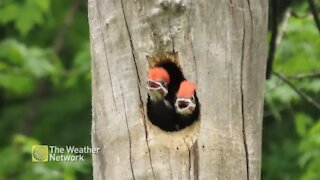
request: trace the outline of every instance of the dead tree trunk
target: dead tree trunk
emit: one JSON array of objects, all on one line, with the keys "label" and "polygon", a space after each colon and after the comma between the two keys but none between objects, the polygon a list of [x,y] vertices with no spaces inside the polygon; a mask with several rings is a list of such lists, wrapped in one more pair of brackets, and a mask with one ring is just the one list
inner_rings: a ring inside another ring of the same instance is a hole
[{"label": "dead tree trunk", "polygon": [[[92,146],[102,148],[99,154],[93,155],[93,169],[94,179],[223,179],[228,180],[248,179],[252,180],[260,179],[262,119],[263,107],[263,95],[266,61],[267,6],[269,1],[263,0],[196,1],[188,0],[89,0],[89,17],[92,61],[92,93],[93,99]],[[167,56],[173,56],[188,79],[196,83],[198,96],[201,104],[201,121],[191,127],[175,133],[166,133],[151,125],[146,115],[146,103],[147,97],[146,84],[148,67],[153,66],[150,58],[160,54]]]}]

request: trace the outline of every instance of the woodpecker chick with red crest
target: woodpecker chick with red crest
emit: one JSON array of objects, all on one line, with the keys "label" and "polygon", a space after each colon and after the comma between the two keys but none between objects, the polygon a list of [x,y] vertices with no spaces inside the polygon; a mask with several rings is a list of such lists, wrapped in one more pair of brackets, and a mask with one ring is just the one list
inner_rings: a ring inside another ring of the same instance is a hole
[{"label": "woodpecker chick with red crest", "polygon": [[177,120],[179,125],[181,129],[191,124],[199,118],[200,110],[200,104],[196,95],[195,85],[192,82],[185,80],[180,83],[179,91],[176,94],[176,99],[174,104],[176,113],[177,115]]},{"label": "woodpecker chick with red crest", "polygon": [[159,67],[155,67],[155,68],[150,69],[148,75],[148,85],[147,87],[149,91],[149,93],[148,93],[152,101],[159,101],[164,99],[164,98],[168,93],[168,85],[170,82],[170,78],[168,72],[163,68]]},{"label": "woodpecker chick with red crest", "polygon": [[148,82],[147,84],[148,92],[147,113],[150,121],[155,125],[164,130],[169,131],[175,131],[176,129],[175,111],[170,102],[165,99],[165,98],[168,93],[168,87],[170,83],[170,77],[168,73],[164,68],[160,67],[156,67],[149,69],[148,76]]}]

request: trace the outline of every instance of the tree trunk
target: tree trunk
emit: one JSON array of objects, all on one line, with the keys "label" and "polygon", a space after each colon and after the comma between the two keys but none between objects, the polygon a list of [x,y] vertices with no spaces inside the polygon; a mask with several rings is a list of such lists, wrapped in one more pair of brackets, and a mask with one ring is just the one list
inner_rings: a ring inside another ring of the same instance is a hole
[{"label": "tree trunk", "polygon": [[[228,180],[235,179],[260,179],[262,118],[263,108],[263,95],[266,61],[267,10],[268,1],[264,0],[195,1],[187,0],[133,0],[89,0],[89,16],[92,63],[92,93],[93,99],[92,146],[103,148],[99,153],[93,155],[93,179],[222,179]],[[201,104],[201,120],[184,130],[172,133],[167,133],[152,125],[146,115],[147,92],[146,85],[148,68],[154,65],[154,59],[161,56],[173,58],[181,68],[186,78],[196,83],[198,97]]]}]

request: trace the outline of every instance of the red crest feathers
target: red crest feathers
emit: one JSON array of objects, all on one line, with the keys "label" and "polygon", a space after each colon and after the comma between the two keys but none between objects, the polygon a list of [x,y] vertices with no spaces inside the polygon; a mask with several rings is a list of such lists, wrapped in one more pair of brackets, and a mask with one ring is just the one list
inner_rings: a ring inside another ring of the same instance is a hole
[{"label": "red crest feathers", "polygon": [[170,78],[168,73],[164,68],[158,67],[153,68],[149,69],[149,73],[148,78],[155,81],[159,81],[163,80],[164,81],[168,84],[170,83]]},{"label": "red crest feathers", "polygon": [[177,97],[182,98],[190,98],[194,95],[195,91],[195,85],[193,83],[186,80],[185,80],[181,82],[180,87],[177,93]]}]

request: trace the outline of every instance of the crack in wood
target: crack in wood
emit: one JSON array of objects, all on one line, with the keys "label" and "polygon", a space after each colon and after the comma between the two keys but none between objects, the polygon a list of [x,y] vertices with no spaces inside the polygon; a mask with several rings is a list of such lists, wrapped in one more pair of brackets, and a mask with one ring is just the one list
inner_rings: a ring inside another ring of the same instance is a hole
[{"label": "crack in wood", "polygon": [[132,55],[136,71],[137,79],[138,77],[139,84],[141,84],[140,76],[139,73],[137,64],[136,60],[134,47],[133,44],[132,37],[130,32],[129,27],[127,20],[126,14],[124,8],[123,0],[121,0],[121,6],[124,18],[125,24],[129,38],[131,50]]},{"label": "crack in wood", "polygon": [[[248,150],[248,145],[246,137],[246,131],[244,111],[244,92],[242,88],[242,106],[243,124],[243,128],[244,142],[246,155],[247,173],[247,180],[251,179],[250,178],[250,167],[249,162],[250,156]],[[251,6],[250,1],[251,0],[247,0],[247,2],[249,10],[250,24],[251,30],[251,34],[249,48],[248,46],[249,52],[251,49],[251,48],[253,41],[253,19]],[[243,86],[243,58],[242,60],[241,71],[242,73],[241,78],[241,82]],[[250,57],[248,58],[251,58],[251,54],[253,54],[250,52]],[[245,28],[244,30],[244,35],[245,33]],[[244,48],[244,45],[243,43],[243,45]],[[244,40],[242,41],[244,42]],[[244,50],[243,52],[244,54]]]},{"label": "crack in wood", "polygon": [[[249,12],[251,29],[252,36],[250,38],[250,42],[249,46],[251,46],[247,49],[251,50],[251,47],[253,43],[253,30],[254,32],[253,21],[252,11],[250,1],[251,0],[247,0],[248,4]],[[252,54],[251,52],[250,55]]]},{"label": "crack in wood", "polygon": [[249,180],[249,162],[248,147],[246,138],[245,123],[244,106],[244,98],[243,81],[243,58],[242,56],[241,63],[241,74],[240,72],[241,76],[241,106],[242,122],[242,129],[244,145],[246,160],[246,166],[247,176],[247,180]]},{"label": "crack in wood", "polygon": [[[98,167],[101,173],[99,175],[103,176],[100,178],[102,179],[106,179],[105,174],[101,172],[104,172],[106,168],[106,157],[103,150],[102,152],[101,150],[101,153],[93,154],[92,155],[92,156],[96,156],[100,159],[102,159],[102,161],[98,161],[101,163],[99,163],[99,167]],[[92,125],[93,130],[92,137],[93,141],[93,145],[97,147],[104,147],[103,145],[103,141],[101,141],[96,132],[97,132],[95,122],[93,122]],[[93,113],[94,115],[95,113],[94,117],[97,117],[95,109]],[[99,146],[96,146],[97,145]]]},{"label": "crack in wood", "polygon": [[145,132],[146,143],[148,151],[150,165],[154,179],[156,179],[153,166],[151,152],[148,140],[148,134],[146,121],[147,121],[144,111],[144,109],[143,105],[140,105],[141,112],[144,124]]},{"label": "crack in wood", "polygon": [[[131,50],[132,55],[135,68],[137,77],[138,79],[137,85],[138,87],[138,91],[140,103],[143,107],[144,104],[142,98],[141,89],[140,91],[141,85],[141,81],[138,68],[135,56],[135,52],[132,39],[131,36],[131,35],[127,21],[127,20],[124,8],[123,1],[124,0],[121,0],[121,6],[124,18],[125,24],[129,38]],[[144,109],[143,112],[144,114]],[[147,132],[147,129],[146,130]]]},{"label": "crack in wood", "polygon": [[154,170],[152,161],[152,157],[150,148],[148,140],[148,133],[146,129],[146,140],[148,151],[149,156],[149,160],[152,172],[154,179],[156,179],[155,173]]},{"label": "crack in wood", "polygon": [[[112,94],[113,103],[116,104],[114,89],[111,73],[110,64],[109,66],[109,61],[106,48],[105,36],[104,31],[101,30],[101,28],[99,28],[100,32],[102,36],[103,42],[103,49],[106,56],[106,61],[108,72],[108,74],[110,82]],[[97,1],[94,1],[96,5],[96,8],[98,13],[98,17],[100,24],[104,24],[102,22],[101,14],[98,3]],[[117,111],[117,106],[115,106],[115,107]]]},{"label": "crack in wood", "polygon": [[192,165],[191,158],[191,151],[189,147],[187,145],[188,151],[188,159],[189,157],[188,161],[189,165],[188,166],[189,173],[188,174],[190,180],[191,178],[191,163]]},{"label": "crack in wood", "polygon": [[126,125],[128,133],[129,145],[129,154],[130,166],[133,179],[135,180],[135,177],[133,169],[132,151],[132,143],[130,131],[128,123],[127,113],[126,109],[127,109],[123,94],[122,87],[121,85],[120,87],[122,100],[124,108],[124,112],[123,110],[124,113]]},{"label": "crack in wood", "polygon": [[171,16],[172,10],[172,6],[169,10],[168,23],[170,33],[170,37],[172,42],[172,52],[174,52],[175,51],[174,38],[172,31]]},{"label": "crack in wood", "polygon": [[249,9],[250,18],[251,22],[251,28],[253,31],[253,21],[252,12],[250,0],[247,0],[248,5]]},{"label": "crack in wood", "polygon": [[168,149],[169,165],[170,169],[170,175],[171,179],[173,179],[172,170],[171,162],[170,153],[170,149]]},{"label": "crack in wood", "polygon": [[230,6],[232,10],[231,13],[232,11],[232,15],[233,19],[237,19],[235,18],[234,9],[234,5],[232,0],[229,0]]},{"label": "crack in wood", "polygon": [[148,133],[146,125],[146,119],[144,109],[144,104],[142,98],[140,87],[141,87],[141,81],[140,77],[136,60],[134,47],[133,44],[132,37],[130,32],[129,27],[127,20],[126,14],[124,8],[123,0],[121,0],[121,6],[124,19],[130,43],[131,51],[133,59],[136,72],[136,73],[138,80],[138,91],[139,95],[140,103],[142,107],[142,114],[145,131],[146,144],[148,149],[149,158],[150,164],[152,171],[152,172],[154,179],[156,179],[152,162],[151,152],[148,140]]},{"label": "crack in wood", "polygon": [[242,127],[243,139],[245,154],[246,162],[246,166],[247,180],[249,180],[249,158],[247,141],[246,136],[245,122],[244,101],[244,72],[244,61],[245,47],[245,43],[246,35],[245,37],[246,32],[245,23],[245,14],[243,10],[243,29],[242,48],[242,52],[240,70],[240,85],[241,103],[241,109],[242,123]]},{"label": "crack in wood", "polygon": [[189,179],[188,177],[189,180],[191,179],[191,164],[192,166],[191,157],[191,150],[187,143],[185,138],[183,139],[184,141],[184,143],[188,150],[188,169],[189,171],[188,175]]},{"label": "crack in wood", "polygon": [[193,56],[193,59],[192,57],[194,64],[195,69],[194,67],[195,72],[195,76],[197,76],[195,78],[195,82],[197,86],[198,84],[198,73],[197,66],[198,68],[196,58],[194,54],[194,50],[193,41],[194,40],[190,39],[191,43],[191,48]]},{"label": "crack in wood", "polygon": [[191,28],[190,17],[192,10],[193,6],[193,2],[191,0],[190,4],[190,8],[187,19],[187,31],[189,34],[190,38],[190,42],[192,53],[192,57],[193,55],[192,60],[193,60],[196,78],[195,79],[195,83],[198,84],[198,75],[197,64],[195,55],[194,50],[193,41],[191,35]]},{"label": "crack in wood", "polygon": [[194,172],[194,179],[197,180],[199,179],[199,155],[198,146],[198,142],[197,140],[194,144],[193,152],[194,156],[193,158],[194,158],[193,160],[194,164],[193,163],[194,168],[193,166]]}]

